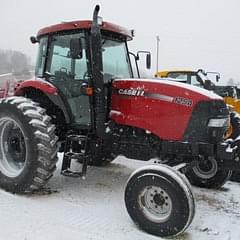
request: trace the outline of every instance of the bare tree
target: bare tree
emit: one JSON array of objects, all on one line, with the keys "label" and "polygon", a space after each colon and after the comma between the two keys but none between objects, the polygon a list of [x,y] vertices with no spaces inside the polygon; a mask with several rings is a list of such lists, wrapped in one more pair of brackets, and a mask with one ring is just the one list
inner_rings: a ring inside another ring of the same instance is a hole
[{"label": "bare tree", "polygon": [[29,57],[25,54],[21,52],[12,50],[0,50],[0,74],[7,73],[20,73],[29,71],[30,67],[30,61]]},{"label": "bare tree", "polygon": [[233,78],[229,78],[228,82],[227,80],[227,84],[228,86],[232,86],[236,85],[234,79]]}]

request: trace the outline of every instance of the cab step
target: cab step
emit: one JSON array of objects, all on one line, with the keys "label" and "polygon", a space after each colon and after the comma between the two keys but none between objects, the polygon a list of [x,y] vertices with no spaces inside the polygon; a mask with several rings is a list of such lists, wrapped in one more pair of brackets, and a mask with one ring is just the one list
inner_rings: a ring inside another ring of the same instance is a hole
[{"label": "cab step", "polygon": [[[84,135],[80,135],[72,134],[68,136],[67,135],[65,146],[63,159],[61,171],[61,174],[68,177],[72,177],[76,178],[77,177],[81,177],[85,179],[86,174],[89,155],[88,156],[89,144],[89,137]],[[79,162],[82,162],[82,167],[81,171],[73,171],[71,170],[71,166],[72,160],[75,160]],[[77,152],[74,151],[78,150],[77,151]]]}]

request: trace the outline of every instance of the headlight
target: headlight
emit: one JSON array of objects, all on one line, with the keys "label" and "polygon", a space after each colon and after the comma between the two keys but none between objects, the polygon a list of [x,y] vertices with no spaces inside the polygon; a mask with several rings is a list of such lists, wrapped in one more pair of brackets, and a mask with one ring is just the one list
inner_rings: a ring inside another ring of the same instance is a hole
[{"label": "headlight", "polygon": [[208,127],[223,127],[227,126],[225,127],[229,126],[230,121],[229,118],[221,118],[217,119],[210,119],[208,123]]}]

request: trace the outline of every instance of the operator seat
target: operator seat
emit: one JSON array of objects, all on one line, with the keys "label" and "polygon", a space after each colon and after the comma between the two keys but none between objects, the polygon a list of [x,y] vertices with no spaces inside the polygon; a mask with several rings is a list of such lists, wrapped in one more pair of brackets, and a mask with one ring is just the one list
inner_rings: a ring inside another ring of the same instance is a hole
[{"label": "operator seat", "polygon": [[61,95],[66,99],[69,106],[74,117],[74,122],[78,124],[89,125],[90,123],[90,114],[89,97],[81,94],[81,86],[84,81],[85,80],[78,79],[74,79],[74,76],[63,71],[56,71],[55,74],[56,79],[55,81],[58,88],[61,92]]}]

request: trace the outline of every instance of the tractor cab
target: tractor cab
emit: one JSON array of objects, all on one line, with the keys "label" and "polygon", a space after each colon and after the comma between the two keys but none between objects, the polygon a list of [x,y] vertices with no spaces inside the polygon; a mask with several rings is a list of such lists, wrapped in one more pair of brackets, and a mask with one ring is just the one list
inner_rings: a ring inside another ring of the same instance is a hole
[{"label": "tractor cab", "polygon": [[[141,51],[136,55],[128,51],[127,41],[132,40],[134,34],[133,30],[129,30],[114,24],[106,22],[97,16],[97,11],[94,11],[93,21],[80,21],[66,22],[41,29],[38,33],[36,37],[31,37],[31,42],[39,44],[35,75],[39,81],[31,82],[20,85],[16,92],[16,95],[23,95],[24,93],[32,99],[36,99],[36,95],[41,95],[38,100],[43,100],[42,93],[47,96],[46,100],[42,105],[46,106],[48,103],[52,106],[48,112],[53,118],[54,124],[58,126],[69,126],[68,129],[89,129],[96,132],[101,138],[105,131],[104,126],[108,118],[110,109],[111,87],[112,80],[117,79],[132,79],[134,75],[129,55],[134,56],[138,77],[139,73],[137,62],[140,53],[147,54],[146,62],[149,69],[151,60],[149,52]],[[43,83],[56,90],[55,97],[51,94],[46,94],[45,87],[42,86]],[[34,92],[28,90],[34,85]],[[56,112],[49,112],[52,108]],[[36,93],[36,87],[39,91]],[[63,131],[61,127],[61,135]]]},{"label": "tractor cab", "polygon": [[101,80],[106,87],[110,83],[112,79],[121,78],[132,78],[133,74],[128,53],[127,41],[132,39],[131,32],[109,23],[101,22],[99,26],[101,29],[101,34],[98,39],[100,46],[96,53],[91,46],[95,44],[91,32],[91,21],[77,21],[75,22],[63,23],[40,30],[36,38],[39,43],[39,48],[36,67],[36,77],[44,79],[56,87],[58,92],[66,106],[67,111],[70,117],[72,123],[84,126],[90,126],[91,122],[91,113],[90,98],[93,93],[91,89],[96,89],[93,80],[93,75],[97,73],[100,76],[97,80],[99,85]]}]

